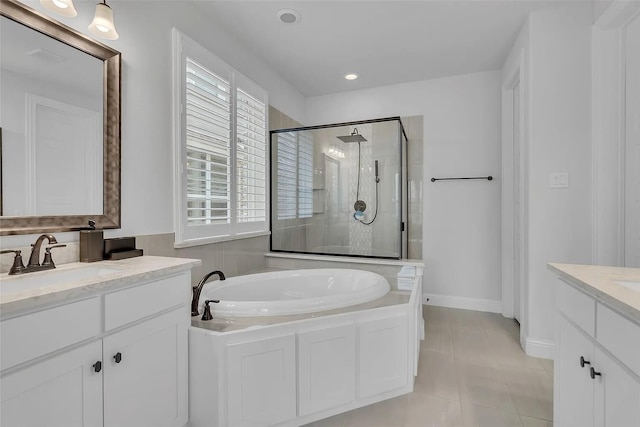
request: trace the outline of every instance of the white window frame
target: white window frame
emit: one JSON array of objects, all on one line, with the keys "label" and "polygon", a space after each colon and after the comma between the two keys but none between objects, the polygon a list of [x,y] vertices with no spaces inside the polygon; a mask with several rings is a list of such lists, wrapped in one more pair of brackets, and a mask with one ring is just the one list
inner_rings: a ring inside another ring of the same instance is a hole
[{"label": "white window frame", "polygon": [[[173,46],[173,103],[174,189],[174,218],[175,240],[174,247],[178,248],[201,245],[270,234],[269,229],[269,162],[268,95],[266,91],[196,42],[174,28],[172,32]],[[185,73],[187,56],[201,65],[229,80],[231,87],[231,122],[230,195],[229,203],[231,214],[230,222],[225,224],[212,224],[188,225],[187,221],[186,128],[185,118],[186,78]],[[237,122],[236,117],[236,92],[238,87],[264,102],[265,106],[265,203],[265,221],[237,222],[238,203],[236,165]]]}]

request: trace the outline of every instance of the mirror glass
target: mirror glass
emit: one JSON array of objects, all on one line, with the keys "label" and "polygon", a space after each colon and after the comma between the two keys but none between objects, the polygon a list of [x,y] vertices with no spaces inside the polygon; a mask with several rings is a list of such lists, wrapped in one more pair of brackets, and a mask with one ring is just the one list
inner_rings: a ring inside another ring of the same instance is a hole
[{"label": "mirror glass", "polygon": [[2,216],[17,217],[24,216],[103,215],[103,61],[62,42],[5,17],[0,17],[0,50],[2,54],[0,65],[0,123],[2,130]]},{"label": "mirror glass", "polygon": [[0,193],[0,235],[8,235],[71,231],[86,227],[89,220],[94,220],[98,229],[120,228],[121,216],[120,126],[121,122],[121,53],[15,0],[0,0],[0,47],[2,54],[0,64],[0,182],[2,189]]}]

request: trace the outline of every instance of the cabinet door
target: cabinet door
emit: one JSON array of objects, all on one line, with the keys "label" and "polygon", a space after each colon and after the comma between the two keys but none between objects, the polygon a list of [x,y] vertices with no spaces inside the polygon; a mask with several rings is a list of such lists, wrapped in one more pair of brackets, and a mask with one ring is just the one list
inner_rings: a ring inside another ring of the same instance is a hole
[{"label": "cabinet door", "polygon": [[618,363],[596,347],[594,367],[595,371],[602,374],[594,378],[595,388],[595,421],[597,427],[640,427],[640,381]]},{"label": "cabinet door", "polygon": [[[559,427],[590,427],[594,426],[593,417],[594,399],[593,382],[590,377],[589,369],[594,362],[593,352],[595,346],[584,334],[563,317],[559,315],[557,335],[556,361],[554,371],[555,381],[554,398],[554,423]],[[586,361],[583,368],[580,362],[581,356]]]},{"label": "cabinet door", "polygon": [[315,331],[302,332],[298,334],[298,399],[299,415],[303,416],[349,403],[355,399],[355,385],[356,381],[355,362],[355,325],[352,323]]},{"label": "cabinet door", "polygon": [[227,398],[228,420],[227,425],[231,427],[248,426],[261,427],[273,425],[296,417],[296,381],[295,338],[293,334],[281,336],[243,343],[229,345],[226,350],[227,364]]},{"label": "cabinet door", "polygon": [[396,315],[386,318],[364,321],[359,324],[359,368],[358,397],[367,397],[400,388],[407,385],[408,375],[408,355],[407,316],[404,314]]},{"label": "cabinet door", "polygon": [[102,359],[102,348],[101,341],[96,341],[2,377],[0,381],[1,400],[0,409],[0,425],[7,427],[45,426],[50,427],[85,427],[102,425],[102,370],[95,372],[94,364]]},{"label": "cabinet door", "polygon": [[104,427],[176,426],[183,426],[188,421],[187,390],[188,373],[187,362],[187,334],[190,318],[186,309],[179,309],[131,327],[104,338]]}]

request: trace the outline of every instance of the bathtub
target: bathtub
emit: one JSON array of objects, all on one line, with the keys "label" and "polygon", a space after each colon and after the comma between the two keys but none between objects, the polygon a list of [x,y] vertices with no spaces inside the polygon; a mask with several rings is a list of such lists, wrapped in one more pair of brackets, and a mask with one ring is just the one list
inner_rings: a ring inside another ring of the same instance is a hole
[{"label": "bathtub", "polygon": [[203,289],[200,298],[200,309],[202,313],[204,301],[210,299],[221,301],[217,304],[212,304],[214,316],[232,317],[239,316],[271,316],[307,313],[340,308],[368,302],[380,298],[389,292],[390,286],[385,278],[373,272],[351,269],[302,269],[304,270],[281,271],[240,276],[207,284]]}]

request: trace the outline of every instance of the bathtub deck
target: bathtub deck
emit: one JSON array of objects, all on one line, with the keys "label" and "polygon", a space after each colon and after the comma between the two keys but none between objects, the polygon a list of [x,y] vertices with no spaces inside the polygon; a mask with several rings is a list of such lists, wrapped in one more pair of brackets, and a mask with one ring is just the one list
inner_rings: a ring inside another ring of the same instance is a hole
[{"label": "bathtub deck", "polygon": [[239,331],[250,327],[271,325],[332,315],[390,306],[409,303],[410,293],[402,291],[392,291],[380,298],[370,302],[336,309],[293,315],[269,316],[226,317],[216,317],[215,306],[212,311],[215,319],[207,321],[200,320],[200,317],[192,317],[191,326],[222,333],[223,332]]}]

